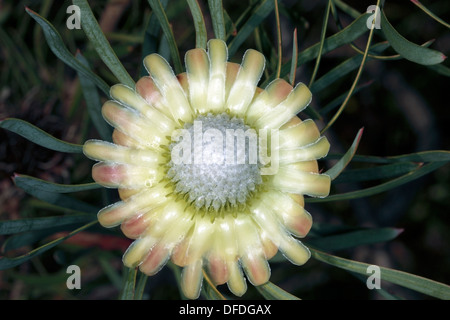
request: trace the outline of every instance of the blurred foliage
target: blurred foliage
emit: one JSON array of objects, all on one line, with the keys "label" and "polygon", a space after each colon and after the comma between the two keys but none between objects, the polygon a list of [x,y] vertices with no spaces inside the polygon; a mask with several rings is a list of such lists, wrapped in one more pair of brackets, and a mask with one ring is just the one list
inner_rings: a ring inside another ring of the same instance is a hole
[{"label": "blurred foliage", "polygon": [[[127,278],[136,276],[122,267],[121,257],[129,242],[116,230],[106,230],[93,223],[96,210],[118,198],[116,192],[99,188],[89,190],[91,162],[78,153],[66,153],[45,148],[12,132],[0,129],[0,222],[27,219],[26,225],[3,224],[0,234],[2,260],[34,252],[33,258],[0,271],[0,299],[111,299],[137,297],[156,299],[179,299],[180,295],[177,285],[178,268],[171,265],[149,279],[137,275],[137,293],[127,291]],[[403,59],[394,49],[373,46],[371,54],[389,58],[368,57],[353,95],[349,98],[341,115],[325,133],[332,144],[331,154],[320,164],[328,170],[351,146],[359,129],[364,128],[355,156],[333,185],[332,195],[375,187],[398,177],[415,172],[437,157],[449,162],[448,152],[433,154],[421,162],[419,152],[431,150],[450,150],[448,89],[450,84],[448,67],[425,66]],[[99,56],[96,45],[88,40],[83,30],[66,28],[67,10],[72,1],[23,0],[19,1],[0,1],[0,118],[20,118],[61,140],[79,145],[89,138],[101,138],[88,102],[102,103],[108,97],[99,89],[97,98],[86,100],[86,87],[81,74],[56,57],[47,43],[42,28],[24,8],[29,8],[50,22],[59,34],[68,51],[109,86],[118,82],[117,75]],[[305,242],[318,249],[327,248],[338,256],[400,270],[444,283],[450,283],[450,216],[450,166],[441,164],[416,179],[373,195],[329,202],[310,202],[305,205],[316,223]],[[368,31],[351,43],[329,51],[325,47],[319,65],[314,57],[303,64],[301,54],[306,49],[339,32],[374,3],[367,1],[332,1],[329,20],[323,28],[328,1],[279,1],[279,30],[272,1],[224,1],[224,34],[234,54],[230,59],[238,62],[246,48],[256,48],[264,53],[268,62],[262,82],[267,82],[279,66],[278,30],[281,35],[282,63],[289,71],[295,39],[298,43],[299,62],[294,81],[310,83],[312,73],[316,74],[312,89],[315,97],[307,116],[320,117],[317,122],[324,128],[354,82],[368,38]],[[150,5],[160,1],[92,0],[89,4],[115,54],[131,77],[136,80],[143,74],[142,57],[156,51],[173,62],[174,39],[180,57],[202,39],[197,36],[190,5],[198,3],[204,16],[207,38],[213,38],[217,27],[212,19],[207,1],[162,1],[173,35],[173,40],[166,38],[168,30],[161,27]],[[386,298],[429,299],[427,295],[382,281],[382,291],[366,289],[365,277],[312,259],[302,268],[274,259],[271,282],[287,292],[277,297],[288,298],[290,294],[306,299],[377,299]],[[413,43],[430,45],[435,51],[450,53],[450,33],[447,27],[410,2],[386,1],[383,11],[395,30]],[[82,271],[82,290],[68,290],[66,267],[72,264],[78,264]],[[426,7],[444,21],[450,21],[450,3],[446,1],[423,1]],[[249,287],[244,299],[271,297],[274,291],[270,284],[263,288]],[[337,81],[331,81],[329,74],[345,60],[354,65],[347,71],[336,69]],[[331,244],[340,234],[359,246],[345,245],[341,238],[334,250]],[[372,44],[386,41],[382,31],[374,29]],[[66,185],[80,185],[85,187],[69,197]],[[204,284],[204,297],[217,297],[217,291]],[[415,157],[399,162],[388,157],[415,153]],[[32,221],[56,216],[70,216],[73,220],[40,220],[41,224]],[[40,132],[27,128],[31,140]],[[226,287],[219,286],[218,291],[228,296]],[[377,229],[376,234],[358,233]],[[41,179],[54,184],[42,186]],[[314,251],[313,258],[321,257],[319,251]]]}]

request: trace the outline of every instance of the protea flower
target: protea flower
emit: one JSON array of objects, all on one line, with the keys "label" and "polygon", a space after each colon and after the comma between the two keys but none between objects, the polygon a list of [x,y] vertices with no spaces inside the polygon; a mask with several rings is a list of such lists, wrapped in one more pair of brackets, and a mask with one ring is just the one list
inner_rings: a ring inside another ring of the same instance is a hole
[{"label": "protea flower", "polygon": [[244,295],[247,288],[245,277],[255,286],[266,283],[270,276],[269,260],[280,250],[287,259],[298,266],[309,260],[310,252],[298,239],[304,237],[311,228],[312,218],[304,208],[304,195],[323,197],[329,195],[330,177],[319,173],[317,160],[327,154],[330,145],[312,120],[301,121],[296,115],[309,105],[312,95],[306,85],[300,83],[294,88],[282,79],[273,80],[264,90],[257,86],[265,65],[264,55],[251,49],[246,52],[240,65],[228,62],[227,47],[223,41],[214,39],[209,41],[207,51],[199,48],[188,51],[185,57],[186,73],[175,75],[167,61],[157,54],[148,55],[143,62],[150,76],[141,78],[133,89],[119,83],[111,88],[111,100],[104,104],[102,110],[104,118],[114,127],[113,143],[91,139],[84,146],[84,152],[89,158],[99,161],[92,169],[93,180],[106,187],[117,188],[122,200],[103,209],[98,214],[99,223],[108,228],[120,225],[125,236],[135,240],[124,254],[123,261],[127,267],[139,267],[142,272],[149,275],[156,274],[169,259],[182,268],[182,290],[187,297],[195,300],[199,295],[205,270],[216,285],[227,283],[231,292],[238,296]]}]

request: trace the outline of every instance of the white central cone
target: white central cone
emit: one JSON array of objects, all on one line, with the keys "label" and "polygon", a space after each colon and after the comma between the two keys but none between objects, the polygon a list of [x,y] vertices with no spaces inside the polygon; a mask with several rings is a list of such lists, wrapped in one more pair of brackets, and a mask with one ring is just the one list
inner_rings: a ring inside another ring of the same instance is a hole
[{"label": "white central cone", "polygon": [[239,118],[231,118],[226,112],[218,115],[209,114],[204,116],[198,116],[194,122],[184,126],[180,134],[170,146],[171,158],[167,175],[175,184],[175,192],[186,196],[187,200],[192,203],[198,208],[213,209],[217,211],[229,205],[233,207],[245,203],[252,193],[262,181],[259,169],[257,147],[258,137],[255,131],[248,126]]}]

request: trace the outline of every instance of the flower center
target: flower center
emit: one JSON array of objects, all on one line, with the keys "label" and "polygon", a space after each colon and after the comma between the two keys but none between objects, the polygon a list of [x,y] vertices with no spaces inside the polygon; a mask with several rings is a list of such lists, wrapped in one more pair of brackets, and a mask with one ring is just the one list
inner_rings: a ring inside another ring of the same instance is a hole
[{"label": "flower center", "polygon": [[167,176],[175,185],[174,192],[184,196],[186,200],[198,209],[214,210],[218,212],[221,210],[245,204],[262,182],[258,162],[257,146],[258,138],[256,131],[246,125],[242,119],[231,117],[227,113],[199,115],[193,123],[185,124],[177,136],[172,137],[173,141],[170,146],[171,159],[168,164]]}]

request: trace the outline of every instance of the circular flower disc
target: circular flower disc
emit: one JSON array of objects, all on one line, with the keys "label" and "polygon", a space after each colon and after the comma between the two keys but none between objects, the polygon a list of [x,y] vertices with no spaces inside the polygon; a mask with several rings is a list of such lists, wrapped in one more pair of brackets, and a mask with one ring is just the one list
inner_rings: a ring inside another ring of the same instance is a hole
[{"label": "circular flower disc", "polygon": [[154,275],[170,260],[183,268],[181,286],[186,297],[193,299],[199,297],[204,269],[216,285],[227,283],[230,291],[239,296],[245,294],[247,286],[245,276],[252,285],[262,285],[270,279],[269,261],[279,249],[287,259],[297,265],[302,265],[310,258],[310,251],[297,239],[306,236],[312,226],[312,218],[304,208],[304,195],[323,197],[329,195],[330,177],[319,173],[317,160],[327,155],[330,145],[312,120],[301,121],[296,115],[310,104],[312,94],[302,82],[294,88],[282,79],[273,80],[264,90],[257,86],[266,63],[262,54],[252,49],[246,52],[240,65],[228,62],[226,43],[220,40],[209,40],[207,51],[198,48],[186,52],[186,73],[175,75],[167,61],[157,54],[148,55],[143,61],[149,75],[138,80],[135,90],[119,83],[111,88],[111,100],[102,105],[104,119],[114,127],[113,143],[96,140],[88,140],[84,146],[84,154],[97,162],[92,169],[93,180],[106,187],[118,189],[122,200],[101,210],[98,214],[99,222],[106,227],[120,226],[126,236],[135,240],[124,254],[123,261],[127,267],[139,267],[145,274]]}]

